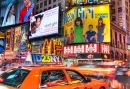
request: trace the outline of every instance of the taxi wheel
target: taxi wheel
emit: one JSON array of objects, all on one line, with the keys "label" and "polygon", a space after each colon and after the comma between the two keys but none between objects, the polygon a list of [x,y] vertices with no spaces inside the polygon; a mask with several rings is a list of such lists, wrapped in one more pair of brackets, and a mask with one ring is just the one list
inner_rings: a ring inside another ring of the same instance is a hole
[{"label": "taxi wheel", "polygon": [[100,89],[107,89],[105,87],[101,87]]}]

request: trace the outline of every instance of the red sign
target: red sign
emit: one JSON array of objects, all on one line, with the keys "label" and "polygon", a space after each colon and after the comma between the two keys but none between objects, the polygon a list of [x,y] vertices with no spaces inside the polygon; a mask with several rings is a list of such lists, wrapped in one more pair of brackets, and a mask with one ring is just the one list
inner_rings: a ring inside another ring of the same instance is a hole
[{"label": "red sign", "polygon": [[56,46],[56,51],[62,51],[63,50],[61,45],[56,45],[55,48]]},{"label": "red sign", "polygon": [[110,46],[106,44],[100,44],[100,52],[106,54],[110,54]]},{"label": "red sign", "polygon": [[64,49],[64,54],[71,54],[84,53],[94,53],[98,52],[98,44],[87,44],[85,45],[79,45],[69,46],[65,46]]},{"label": "red sign", "polygon": [[11,42],[11,30],[8,30],[6,33],[6,50],[10,50]]}]

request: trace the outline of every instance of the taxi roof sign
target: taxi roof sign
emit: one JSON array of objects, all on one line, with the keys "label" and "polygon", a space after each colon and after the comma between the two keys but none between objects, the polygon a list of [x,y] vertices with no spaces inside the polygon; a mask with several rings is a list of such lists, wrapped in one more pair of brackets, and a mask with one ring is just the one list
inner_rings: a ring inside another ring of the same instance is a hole
[{"label": "taxi roof sign", "polygon": [[32,54],[29,52],[28,52],[26,60],[25,58],[25,63],[24,61],[23,66],[32,66],[37,65],[41,66],[48,65],[56,65],[54,66],[59,65],[57,66],[62,65],[63,65],[63,59],[59,56],[55,55],[51,55],[39,54]]}]

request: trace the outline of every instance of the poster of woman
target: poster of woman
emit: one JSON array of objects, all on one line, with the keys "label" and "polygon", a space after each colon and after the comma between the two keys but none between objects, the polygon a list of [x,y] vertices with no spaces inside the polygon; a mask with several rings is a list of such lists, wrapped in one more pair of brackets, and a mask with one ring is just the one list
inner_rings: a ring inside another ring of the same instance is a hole
[{"label": "poster of woman", "polygon": [[12,3],[10,3],[7,7],[4,17],[3,24],[2,22],[2,26],[6,26],[15,24],[15,20],[14,9],[14,4]]},{"label": "poster of woman", "polygon": [[[99,42],[103,42],[105,34],[106,35],[108,31],[108,30],[107,26],[103,23],[103,19],[101,18],[99,18],[98,21],[98,25],[96,26],[97,30],[97,41]],[[104,30],[107,30],[105,33]]]}]

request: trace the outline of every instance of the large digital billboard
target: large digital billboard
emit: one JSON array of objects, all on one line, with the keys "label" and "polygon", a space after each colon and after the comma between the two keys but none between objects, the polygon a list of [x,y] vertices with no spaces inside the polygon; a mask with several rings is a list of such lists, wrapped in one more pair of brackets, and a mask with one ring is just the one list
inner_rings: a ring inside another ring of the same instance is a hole
[{"label": "large digital billboard", "polygon": [[79,7],[75,7],[70,10],[67,12],[66,12],[64,20],[64,30],[65,40],[65,44],[76,43],[87,43],[85,42],[93,43],[98,42],[96,43],[106,42],[110,42],[110,17],[109,4],[105,4],[103,5],[92,5]]},{"label": "large digital billboard", "polygon": [[59,7],[58,7],[51,9],[44,12],[43,12],[31,17],[30,20],[30,28],[31,36],[29,36],[30,39],[33,38],[44,36],[46,36],[54,34],[58,34],[58,26],[59,18],[58,20],[59,16]]},{"label": "large digital billboard", "polygon": [[33,1],[35,0],[3,0],[1,1],[0,10],[0,25],[1,27],[13,25],[21,23],[28,22],[30,20],[30,16],[33,16],[34,14],[34,5]]}]

